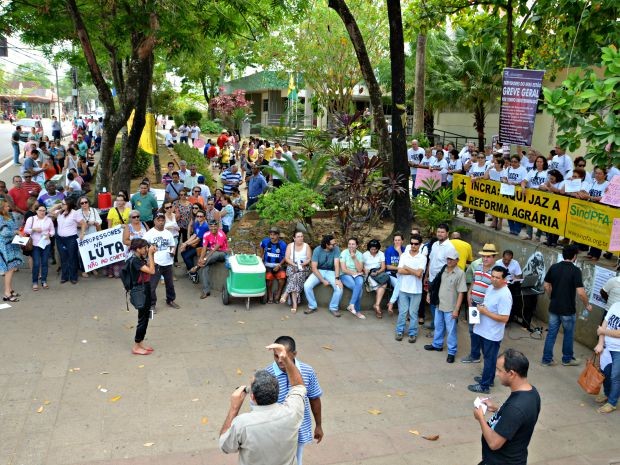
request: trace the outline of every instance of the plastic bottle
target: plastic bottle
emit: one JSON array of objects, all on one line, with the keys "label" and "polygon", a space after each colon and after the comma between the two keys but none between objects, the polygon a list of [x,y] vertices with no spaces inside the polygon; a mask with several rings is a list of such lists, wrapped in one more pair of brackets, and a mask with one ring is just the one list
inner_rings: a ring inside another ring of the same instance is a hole
[{"label": "plastic bottle", "polygon": [[587,320],[589,316],[589,312],[590,313],[587,309],[588,308],[584,308],[581,313],[580,317],[578,317],[582,320]]}]

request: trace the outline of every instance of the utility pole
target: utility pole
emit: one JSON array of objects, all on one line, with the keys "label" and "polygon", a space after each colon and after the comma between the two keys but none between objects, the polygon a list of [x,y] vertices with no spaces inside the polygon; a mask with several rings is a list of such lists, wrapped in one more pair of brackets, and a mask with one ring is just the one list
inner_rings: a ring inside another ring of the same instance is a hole
[{"label": "utility pole", "polygon": [[60,97],[60,93],[58,77],[58,63],[54,62],[53,66],[55,70],[56,85],[57,103],[57,115],[56,115],[59,122],[61,121],[61,114]]},{"label": "utility pole", "polygon": [[77,117],[79,114],[79,109],[78,88],[77,69],[76,67],[72,67],[72,78],[73,82],[72,97],[74,113],[74,117]]}]

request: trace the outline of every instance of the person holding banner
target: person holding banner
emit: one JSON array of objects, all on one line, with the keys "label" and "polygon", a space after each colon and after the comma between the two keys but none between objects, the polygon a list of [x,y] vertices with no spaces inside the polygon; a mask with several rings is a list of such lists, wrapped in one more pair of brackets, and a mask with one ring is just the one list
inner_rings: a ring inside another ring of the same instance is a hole
[{"label": "person holding banner", "polygon": [[[102,219],[96,209],[90,207],[89,199],[83,195],[79,200],[80,210],[79,210],[86,225],[86,229],[85,234],[91,234],[101,230]],[[80,258],[80,268],[82,271],[82,277],[87,278],[89,277],[89,273],[84,269],[84,265]],[[92,270],[94,275],[98,274],[97,270]]]},{"label": "person holding banner", "polygon": [[462,163],[458,155],[458,151],[455,149],[451,149],[449,153],[449,157],[447,171],[447,181],[449,186],[453,185],[452,184],[453,178],[453,174],[456,173],[458,174],[462,172],[463,168]]},{"label": "person holding banner", "polygon": [[[509,185],[520,186],[525,191],[527,183],[527,170],[521,164],[520,157],[517,155],[512,155],[510,159],[510,166],[504,172],[504,177],[500,180],[504,183]],[[519,236],[524,224],[510,219],[508,221],[510,235],[514,235]]]},{"label": "person holding banner", "polygon": [[[484,176],[487,170],[486,156],[484,154],[476,152],[472,152],[472,160],[477,163],[472,164],[467,173],[470,178],[472,178],[472,183],[475,183],[477,179],[482,179]],[[480,210],[474,210],[474,216],[476,223],[480,224],[484,224],[485,219],[486,215],[484,211]]]},{"label": "person holding banner", "polygon": [[[548,165],[546,158],[539,154],[534,161],[534,168],[527,172],[527,189],[538,189],[546,182]],[[526,225],[526,233],[527,235],[525,239],[531,240],[533,236],[533,227],[529,225]],[[539,228],[536,233],[536,239],[538,242],[542,234],[542,232]],[[538,153],[535,150],[534,153]]]},{"label": "person holding banner", "polygon": [[156,245],[150,245],[146,240],[138,238],[131,241],[129,250],[132,255],[129,259],[131,262],[131,267],[130,271],[133,283],[135,278],[135,284],[144,286],[145,300],[143,307],[138,309],[138,325],[137,323],[132,353],[136,355],[148,355],[152,353],[153,348],[143,344],[150,316],[151,300],[150,277],[155,274],[155,266],[154,255],[157,250]]},{"label": "person holding banner", "polygon": [[[492,167],[485,172],[484,179],[492,180],[497,182],[501,182],[501,178],[505,177],[504,168],[504,159],[500,157],[494,157],[492,161]],[[499,217],[492,216],[492,220],[491,227],[497,230],[501,230],[503,225],[503,219]]]},{"label": "person holding banner", "polygon": [[[600,202],[603,195],[607,189],[609,183],[606,179],[607,173],[606,167],[596,166],[593,172],[594,177],[591,183],[588,183],[586,187],[580,192],[582,200],[587,200],[593,202]],[[591,246],[586,257],[586,258],[595,261],[599,261],[602,250]]]},{"label": "person holding banner", "polygon": [[57,228],[56,233],[58,250],[61,260],[61,284],[65,283],[70,280],[72,284],[77,284],[78,280],[79,255],[77,239],[78,239],[78,226],[80,229],[80,240],[85,234],[87,225],[82,216],[75,208],[75,202],[74,198],[68,197],[63,200],[61,204],[53,207],[49,213],[57,218]]}]

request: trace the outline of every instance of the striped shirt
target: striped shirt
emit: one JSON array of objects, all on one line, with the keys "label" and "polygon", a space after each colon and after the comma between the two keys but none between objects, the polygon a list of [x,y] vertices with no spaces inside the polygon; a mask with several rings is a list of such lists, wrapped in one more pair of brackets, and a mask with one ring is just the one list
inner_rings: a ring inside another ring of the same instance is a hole
[{"label": "striped shirt", "polygon": [[[226,195],[231,195],[233,187],[238,187],[242,180],[242,176],[240,172],[233,173],[231,170],[226,170],[221,174],[221,179],[223,183],[223,190]],[[225,183],[232,181],[232,184],[227,184]]]},{"label": "striped shirt", "polygon": [[[316,375],[312,367],[296,359],[295,364],[300,371],[305,385],[307,389],[307,396],[304,402],[304,417],[299,430],[298,443],[303,444],[310,443],[313,439],[311,414],[310,409],[309,399],[313,400],[322,397],[322,391],[317,379]],[[283,403],[291,387],[286,372],[282,371],[274,361],[271,365],[265,368],[266,371],[274,375],[278,381],[279,387],[278,403]]]},{"label": "striped shirt", "polygon": [[487,272],[483,271],[483,266],[481,263],[480,267],[475,270],[474,275],[474,279],[471,290],[471,299],[474,304],[479,304],[483,302],[486,294],[487,290],[491,284],[491,272],[492,266]]}]

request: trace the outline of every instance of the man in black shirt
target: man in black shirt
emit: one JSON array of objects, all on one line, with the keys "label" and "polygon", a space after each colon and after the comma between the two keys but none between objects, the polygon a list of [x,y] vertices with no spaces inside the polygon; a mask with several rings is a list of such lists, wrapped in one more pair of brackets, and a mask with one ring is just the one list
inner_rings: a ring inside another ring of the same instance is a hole
[{"label": "man in black shirt", "polygon": [[511,387],[511,394],[504,404],[499,408],[487,399],[482,399],[489,412],[493,412],[492,417],[486,422],[484,416],[484,408],[480,406],[474,409],[474,416],[479,423],[482,431],[482,460],[478,465],[526,465],[528,454],[527,449],[537,421],[541,405],[541,401],[538,391],[528,382],[527,377],[529,362],[523,353],[513,349],[507,349],[496,361],[496,376],[503,386]]},{"label": "man in black shirt", "polygon": [[576,310],[575,299],[577,293],[588,311],[592,311],[592,307],[589,303],[587,295],[584,288],[581,270],[574,265],[579,249],[574,245],[568,245],[562,250],[563,261],[551,266],[544,279],[544,290],[550,295],[549,314],[549,324],[548,333],[545,340],[542,362],[543,366],[548,367],[557,364],[553,359],[553,348],[561,325],[564,331],[562,349],[562,366],[577,366],[580,362],[574,357],[573,348],[574,331],[576,322]]}]

